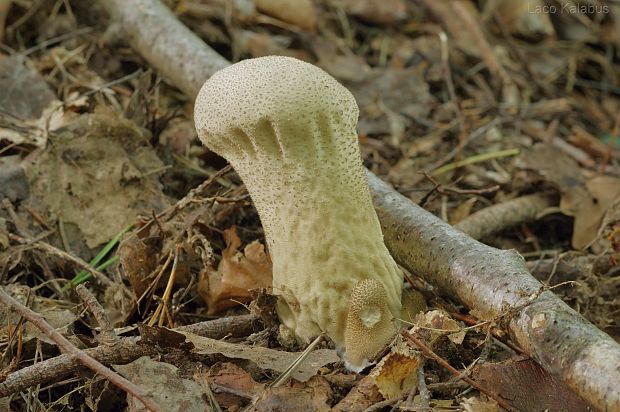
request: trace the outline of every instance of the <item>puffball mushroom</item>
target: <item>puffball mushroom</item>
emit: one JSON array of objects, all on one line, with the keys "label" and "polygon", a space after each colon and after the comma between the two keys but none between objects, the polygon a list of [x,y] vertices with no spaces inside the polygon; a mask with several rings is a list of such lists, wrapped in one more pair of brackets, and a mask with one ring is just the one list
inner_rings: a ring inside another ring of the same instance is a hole
[{"label": "puffball mushroom", "polygon": [[241,61],[216,73],[202,87],[195,103],[195,121],[199,137],[206,146],[229,161],[244,182],[260,216],[273,264],[273,290],[279,297],[277,312],[283,324],[305,342],[324,332],[333,340],[351,369],[361,370],[387,344],[397,331],[401,305],[402,273],[384,245],[382,232],[372,201],[358,145],[356,127],[359,111],[353,95],[327,73],[315,66],[293,58],[271,56]]}]

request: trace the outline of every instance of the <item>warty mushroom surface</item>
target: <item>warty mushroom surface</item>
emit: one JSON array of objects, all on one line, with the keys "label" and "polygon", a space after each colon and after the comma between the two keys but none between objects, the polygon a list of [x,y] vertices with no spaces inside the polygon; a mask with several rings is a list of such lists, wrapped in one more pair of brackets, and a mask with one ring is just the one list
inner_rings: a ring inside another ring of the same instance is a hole
[{"label": "warty mushroom surface", "polygon": [[353,95],[332,77],[314,65],[289,57],[271,56],[241,61],[214,74],[201,88],[195,104],[195,121],[199,137],[206,146],[229,161],[244,182],[260,216],[273,264],[273,290],[279,297],[278,314],[284,325],[304,342],[324,332],[333,340],[351,369],[360,370],[386,345],[398,330],[401,303],[402,273],[384,245],[380,224],[373,206],[359,148],[356,130],[359,111]]}]

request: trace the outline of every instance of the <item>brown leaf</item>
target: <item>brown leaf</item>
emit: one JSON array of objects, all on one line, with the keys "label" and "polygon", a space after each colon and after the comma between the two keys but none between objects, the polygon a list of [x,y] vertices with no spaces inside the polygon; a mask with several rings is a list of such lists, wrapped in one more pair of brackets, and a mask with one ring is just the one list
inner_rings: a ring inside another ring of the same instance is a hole
[{"label": "brown leaf", "polygon": [[498,394],[506,399],[510,399],[510,403],[518,410],[525,411],[584,411],[589,410],[588,406],[576,395],[562,383],[546,372],[531,359],[514,359],[499,363],[485,363],[476,365],[472,372],[472,378],[490,391]]},{"label": "brown leaf", "polygon": [[270,287],[272,283],[272,266],[271,259],[266,253],[262,244],[255,241],[246,246],[243,253],[238,251],[241,241],[236,233],[235,227],[224,231],[224,237],[227,247],[222,253],[222,258],[217,270],[206,268],[201,274],[198,286],[198,291],[208,305],[208,314],[214,314],[234,306],[241,302],[247,302],[251,300],[250,290]]},{"label": "brown leaf", "polygon": [[[27,305],[37,312],[40,313],[47,322],[61,333],[67,334],[69,329],[77,317],[71,310],[64,308],[65,304],[58,300],[40,297],[33,292],[29,287],[17,284],[10,284],[5,287],[5,290],[8,294],[21,303]],[[14,311],[2,306],[0,309],[0,341],[5,341],[11,335],[15,333],[15,329],[19,323],[20,316]],[[21,338],[24,343],[29,341],[35,338],[47,343],[53,344],[53,342],[46,334],[30,323],[26,321]],[[29,303],[28,297],[32,298]]]},{"label": "brown leaf", "polygon": [[412,348],[399,336],[396,343],[391,349],[389,354],[385,356],[373,370],[369,376],[372,377],[382,396],[386,399],[396,399],[416,388],[418,382],[416,370],[423,364],[424,360],[420,353]]},{"label": "brown leaf", "polygon": [[241,406],[254,396],[260,393],[264,390],[264,385],[256,382],[248,372],[233,363],[223,362],[212,366],[206,374],[195,374],[194,379],[198,381],[206,380],[212,389],[220,406],[226,408],[231,408],[237,406]]},{"label": "brown leaf", "polygon": [[613,204],[616,199],[620,198],[620,179],[608,176],[598,176],[586,181],[585,186],[574,190],[562,193],[562,198],[560,204],[562,211],[566,214],[575,217],[572,241],[573,246],[577,249],[581,249],[586,247],[597,238],[604,216],[607,211]]},{"label": "brown leaf", "polygon": [[404,0],[367,0],[363,1],[355,0],[342,0],[342,4],[347,14],[357,17],[369,23],[389,25],[394,25],[400,21],[405,20],[408,16],[408,11]]},{"label": "brown leaf", "polygon": [[163,194],[157,171],[163,170],[163,164],[150,144],[143,130],[111,109],[102,107],[93,114],[81,115],[54,135],[54,144],[47,147],[36,160],[23,166],[31,187],[31,199],[33,204],[41,203],[61,220],[78,226],[89,248],[94,248],[108,241],[136,218],[140,212],[164,209],[171,201]]},{"label": "brown leaf", "polygon": [[312,0],[255,0],[257,10],[263,13],[274,17],[288,23],[292,24],[305,30],[313,30],[316,25],[316,14]]},{"label": "brown leaf", "polygon": [[346,82],[345,84],[354,95],[360,108],[360,119],[357,130],[362,134],[368,135],[383,134],[398,134],[400,128],[406,128],[413,123],[411,119],[420,118],[427,118],[436,99],[429,93],[429,87],[420,71],[416,68],[407,68],[403,69],[389,68],[384,69],[376,68],[371,70],[362,82]]},{"label": "brown leaf", "polygon": [[494,400],[486,399],[488,400],[483,400],[477,397],[471,397],[469,398],[465,398],[461,403],[464,412],[499,412],[500,408]]},{"label": "brown leaf", "polygon": [[294,383],[289,387],[284,387],[269,388],[265,394],[256,404],[254,410],[263,412],[292,411],[317,412],[330,411],[329,402],[333,395],[329,383],[322,377],[316,376],[304,383]]},{"label": "brown leaf", "polygon": [[374,404],[384,400],[372,378],[369,375],[360,380],[348,394],[336,405],[332,408],[332,412],[362,412]]},{"label": "brown leaf", "polygon": [[126,276],[129,281],[135,295],[138,299],[142,295],[152,281],[149,277],[154,271],[158,264],[158,249],[152,246],[151,242],[147,242],[136,235],[132,234],[123,240],[120,245],[117,253]]},{"label": "brown leaf", "polygon": [[604,217],[599,233],[599,238],[605,239],[611,243],[611,247],[617,252],[620,252],[620,198],[619,196],[608,209]]},{"label": "brown leaf", "polygon": [[554,35],[554,29],[550,19],[549,14],[542,11],[536,12],[544,7],[545,3],[543,0],[530,0],[526,1],[518,0],[505,0],[488,2],[486,3],[483,13],[488,16],[494,14],[499,16],[501,23],[508,32],[520,37],[537,40]]},{"label": "brown leaf", "polygon": [[0,112],[6,112],[19,119],[34,119],[40,117],[45,109],[55,98],[55,96],[43,77],[34,69],[27,65],[25,57],[17,53],[9,57],[0,57],[0,90],[4,91],[0,97]]},{"label": "brown leaf", "polygon": [[[218,354],[234,359],[246,359],[255,363],[258,367],[279,372],[283,372],[299,357],[300,353],[296,352],[288,352],[257,346],[250,346],[222,341],[203,337],[187,332],[179,332],[186,336],[187,340],[195,346],[194,352],[201,355]],[[340,359],[334,350],[324,349],[319,349],[311,352],[291,374],[291,377],[299,381],[305,381],[314,376],[321,367],[340,361]]]},{"label": "brown leaf", "polygon": [[184,119],[176,118],[171,120],[164,130],[161,133],[159,138],[160,142],[169,145],[173,152],[177,154],[182,155],[187,152],[191,143],[197,139],[196,130],[192,119]]},{"label": "brown leaf", "polygon": [[[144,356],[126,365],[115,365],[114,369],[147,392],[163,410],[173,412],[211,411],[211,409],[204,399],[206,394],[199,384],[192,380],[180,378],[177,374],[178,369],[174,366],[166,363],[156,361]],[[141,402],[128,394],[128,412],[142,412],[147,410]]]},{"label": "brown leaf", "polygon": [[426,343],[431,346],[442,336],[446,335],[451,342],[458,345],[462,343],[466,334],[466,329],[461,328],[458,323],[445,312],[438,310],[434,310],[418,315],[416,321],[416,325],[411,330],[425,335]]},{"label": "brown leaf", "polygon": [[579,167],[576,161],[549,145],[537,144],[530,150],[523,153],[520,159],[521,166],[535,171],[546,180],[558,188],[561,194],[560,208],[564,214],[575,217],[573,231],[572,244],[574,248],[581,249],[586,247],[596,240],[605,214],[620,195],[620,179],[609,176],[596,176],[586,180],[579,172]]}]

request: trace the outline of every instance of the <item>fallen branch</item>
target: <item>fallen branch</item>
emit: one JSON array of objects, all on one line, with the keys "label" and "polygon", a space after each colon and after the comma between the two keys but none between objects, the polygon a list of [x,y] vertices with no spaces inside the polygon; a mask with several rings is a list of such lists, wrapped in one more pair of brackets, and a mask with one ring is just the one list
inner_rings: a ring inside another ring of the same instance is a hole
[{"label": "fallen branch", "polygon": [[[386,244],[395,258],[401,265],[425,278],[429,282],[467,306],[482,320],[495,320],[503,323],[515,341],[547,371],[558,376],[579,395],[601,410],[620,410],[620,345],[573,310],[531,276],[519,254],[513,251],[503,251],[486,246],[450,226],[412,203],[369,172],[368,177],[377,212],[383,228]],[[157,21],[158,36],[130,40],[132,46],[159,70],[164,73],[167,79],[193,97],[214,66],[213,61],[203,53],[205,44],[198,46],[189,59],[187,49],[163,48],[159,43],[197,44],[202,42],[156,0],[137,0],[129,3],[118,0],[100,0],[112,15],[123,23],[138,9],[149,10],[149,19],[133,20],[131,25],[121,28],[134,37],[139,33],[148,33],[146,28]],[[174,62],[174,71],[167,65],[160,66],[158,62]],[[203,78],[196,77],[200,71],[205,74]],[[153,17],[160,10],[161,15]]]},{"label": "fallen branch", "polygon": [[515,226],[519,224],[535,220],[541,212],[557,203],[557,201],[552,195],[544,193],[538,193],[521,197],[502,203],[487,207],[473,214],[459,222],[455,227],[475,239],[482,239],[492,234],[507,228]]},{"label": "fallen branch", "polygon": [[[172,12],[159,1],[141,0],[136,0],[129,2],[125,0],[101,0],[100,2],[116,24],[121,28],[123,39],[128,41],[132,49],[140,51],[141,55],[165,77],[173,83],[191,99],[195,98],[205,79],[230,63],[206,44],[188,28],[178,22]],[[170,21],[177,21],[175,25],[170,25]],[[178,73],[183,73],[182,77],[178,77]]]},{"label": "fallen branch", "polygon": [[385,242],[395,259],[407,269],[420,275],[443,292],[465,304],[480,320],[493,320],[501,324],[515,342],[547,371],[557,376],[579,395],[601,410],[620,410],[620,347],[610,336],[599,330],[547,289],[528,272],[523,259],[517,252],[500,250],[484,245],[452,227],[409,201],[375,176],[368,173],[373,200],[384,230]]},{"label": "fallen branch", "polygon": [[[0,398],[22,391],[33,386],[59,380],[78,371],[81,365],[76,358],[68,354],[65,354],[43,361],[19,370],[10,374],[5,381],[0,383]],[[246,336],[253,332],[258,319],[256,315],[242,315],[217,319],[180,327],[173,330],[188,332],[198,335],[215,339],[221,339],[226,336],[239,337]],[[152,345],[145,345],[140,343],[140,336],[120,338],[115,345],[101,345],[97,347],[84,350],[87,355],[103,364],[127,364],[143,356],[150,356],[158,354],[156,350]]]},{"label": "fallen branch", "polygon": [[142,389],[125,378],[107,367],[75,346],[52,326],[40,315],[17,301],[0,288],[0,302],[4,304],[7,308],[16,312],[21,316],[30,322],[43,332],[64,352],[81,364],[85,366],[106,379],[111,383],[123,390],[137,399],[147,408],[153,412],[164,412]]}]

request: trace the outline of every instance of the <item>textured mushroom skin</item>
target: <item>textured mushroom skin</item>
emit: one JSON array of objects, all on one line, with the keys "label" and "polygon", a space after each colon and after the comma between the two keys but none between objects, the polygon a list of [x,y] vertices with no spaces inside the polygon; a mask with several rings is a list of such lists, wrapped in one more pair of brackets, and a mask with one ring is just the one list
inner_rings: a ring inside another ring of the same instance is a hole
[{"label": "textured mushroom skin", "polygon": [[[203,86],[196,100],[195,119],[198,135],[204,144],[230,162],[244,182],[260,215],[273,263],[273,290],[280,296],[278,313],[283,323],[305,341],[325,331],[344,353],[345,358],[352,368],[363,367],[367,359],[381,349],[396,331],[395,317],[400,315],[402,274],[385,247],[379,222],[373,207],[355,132],[359,110],[351,93],[325,72],[313,65],[292,58],[271,56],[243,61],[217,72]],[[371,306],[370,312],[380,314],[380,319],[364,330],[364,322],[355,320],[359,313],[365,313],[366,300]],[[357,287],[354,303],[349,302],[358,282],[370,280],[372,287]],[[352,303],[355,310],[350,313]]]}]

